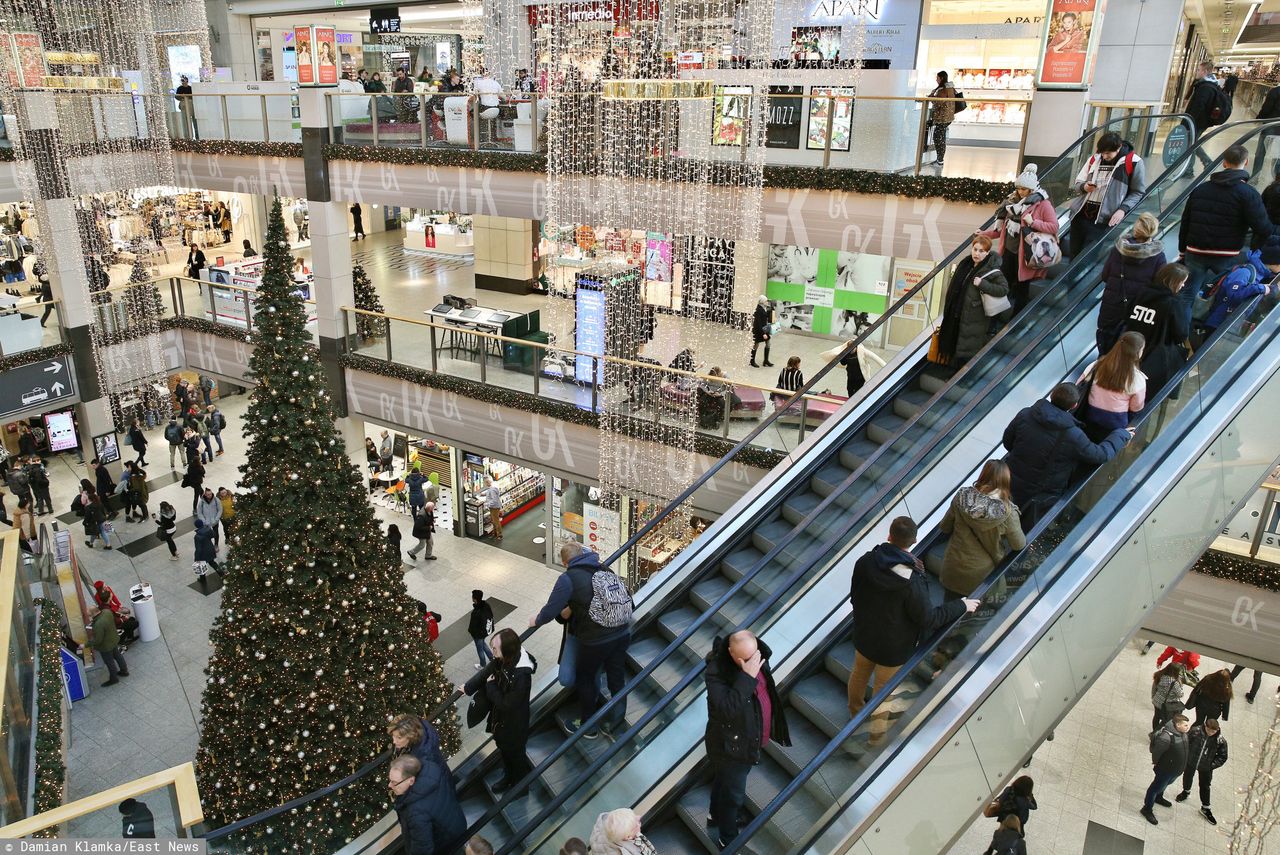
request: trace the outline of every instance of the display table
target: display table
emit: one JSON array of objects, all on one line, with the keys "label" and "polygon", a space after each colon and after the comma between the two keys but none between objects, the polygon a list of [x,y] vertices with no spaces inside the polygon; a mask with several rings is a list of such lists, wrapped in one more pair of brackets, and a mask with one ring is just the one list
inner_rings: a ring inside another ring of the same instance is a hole
[{"label": "display table", "polygon": [[474,257],[474,231],[460,232],[456,225],[445,222],[439,223],[424,218],[415,218],[404,226],[403,246],[406,251],[470,258]]}]

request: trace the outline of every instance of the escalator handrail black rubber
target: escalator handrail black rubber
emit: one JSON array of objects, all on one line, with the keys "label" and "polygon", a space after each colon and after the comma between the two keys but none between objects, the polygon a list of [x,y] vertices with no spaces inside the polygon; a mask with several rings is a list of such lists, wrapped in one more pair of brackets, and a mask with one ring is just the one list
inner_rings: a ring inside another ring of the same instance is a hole
[{"label": "escalator handrail black rubber", "polygon": [[[612,565],[663,519],[687,500],[708,480],[766,428],[790,408],[797,399],[810,391],[816,383],[838,364],[841,358],[862,343],[889,318],[899,310],[962,254],[968,245],[964,244],[951,253],[915,286],[890,307],[866,330],[846,345],[839,356],[832,360],[791,396],[785,405],[779,407],[675,499],[601,564]],[[394,752],[388,749],[339,781],[260,813],[209,831],[202,839],[216,840],[331,794],[351,784],[370,773],[393,756]],[[715,613],[764,566],[793,540],[801,530],[830,504],[830,496],[780,543],[675,640],[619,693],[619,697],[624,697],[656,668],[671,651],[678,648],[710,615]],[[528,783],[535,779],[562,755],[581,734],[575,734],[564,742],[517,785],[513,787],[474,823],[470,831],[487,824],[510,802],[521,797]],[[1072,156],[1083,141],[1101,132],[1110,125],[1133,121],[1132,116],[1114,120],[1085,132],[1047,169],[1045,174]],[[429,721],[437,720],[455,706],[462,693],[455,688],[449,698],[423,717]],[[871,466],[878,457],[878,452],[855,472],[831,495],[836,496]],[[1182,118],[1184,126],[1190,125],[1190,118],[1183,113],[1171,113],[1141,118],[1145,121],[1167,118]],[[583,726],[584,732],[591,723],[600,721],[612,705],[612,700]],[[538,628],[524,630],[520,636],[523,644]],[[933,399],[947,392],[956,378],[952,379]],[[988,229],[995,221],[994,215],[983,227]],[[834,543],[824,544],[823,552],[832,547]],[[786,590],[793,583],[790,579],[782,590]],[[903,428],[915,424],[912,418]],[[998,335],[988,346],[999,340]],[[491,661],[485,669],[494,667]],[[632,735],[633,728],[626,733]],[[1190,132],[1194,139],[1193,127]]]},{"label": "escalator handrail black rubber", "polygon": [[[893,439],[886,443],[835,489],[777,544],[627,683],[617,697],[625,698],[655,669],[787,546],[843,492],[877,461],[927,410],[928,406],[902,425]],[[704,662],[700,661],[632,726],[617,736],[613,745],[591,762],[584,771],[534,817],[526,822],[498,851],[498,855],[507,855],[567,800],[578,787],[592,776],[679,694],[703,672]],[[907,475],[1009,374],[1056,329],[1048,325],[1017,354],[1009,358],[985,384],[900,471]],[[749,626],[813,569],[819,559],[839,543],[861,519],[855,511],[839,532],[810,551],[797,563],[801,565],[749,614],[741,625]],[[469,829],[472,834],[483,828],[511,801],[522,796],[523,788],[569,749],[571,740],[567,739]],[[616,701],[610,700],[582,725],[582,730],[589,731],[605,718]],[[872,507],[899,487],[897,482],[891,482],[880,489],[863,507]],[[976,364],[1011,328],[1009,324],[971,361]],[[930,400],[938,400],[952,389],[962,374],[957,373]],[[1065,311],[1070,312],[1090,297],[1091,290],[1083,291]],[[1162,177],[1173,174],[1195,150],[1189,149]],[[1044,291],[1027,306],[1028,311],[1050,292]]]},{"label": "escalator handrail black rubber", "polygon": [[[965,619],[967,614],[938,629],[913,655],[884,686],[878,687],[872,699],[828,743],[775,797],[740,833],[724,852],[729,855],[738,851],[781,807],[849,738],[914,670],[949,634],[956,625]],[[1179,387],[1202,355],[1209,351],[1231,325],[1223,324],[1179,370],[1160,392],[1156,404],[1162,402]],[[1060,512],[1092,481],[1092,475],[1069,492],[1068,496],[1056,503],[1049,514],[1037,522],[1026,538],[1029,545],[1052,524]],[[972,595],[980,599],[1027,550],[1020,550],[1007,556]],[[1169,210],[1185,205],[1186,199],[1197,184],[1186,189],[1158,218],[1163,222]],[[1236,317],[1246,317],[1256,308],[1261,298],[1256,296]],[[1157,408],[1149,405],[1135,424],[1140,427]],[[1241,138],[1241,142],[1252,137],[1262,129],[1258,128]],[[1212,174],[1212,165],[1201,176]],[[1190,148],[1185,156],[1193,154]]]}]

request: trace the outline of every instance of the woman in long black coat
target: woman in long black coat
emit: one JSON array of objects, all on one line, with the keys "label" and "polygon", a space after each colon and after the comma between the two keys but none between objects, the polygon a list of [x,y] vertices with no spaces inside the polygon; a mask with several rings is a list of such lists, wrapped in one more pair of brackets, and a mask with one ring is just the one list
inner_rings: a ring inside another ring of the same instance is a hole
[{"label": "woman in long black coat", "polygon": [[462,689],[469,696],[483,691],[489,710],[486,730],[493,735],[495,744],[501,756],[504,772],[502,780],[494,787],[494,792],[503,792],[517,783],[532,770],[526,751],[529,734],[530,704],[532,677],[537,667],[536,660],[522,648],[518,634],[509,627],[491,636],[490,645],[496,660],[492,667],[482,671],[468,681]]},{"label": "woman in long black coat", "polygon": [[948,287],[938,341],[938,349],[942,363],[958,367],[976,354],[1012,314],[1011,309],[994,318],[986,314],[982,298],[984,294],[993,297],[1007,297],[1011,291],[1000,266],[999,256],[991,252],[992,242],[986,236],[976,235],[972,241],[970,254],[959,262]]}]

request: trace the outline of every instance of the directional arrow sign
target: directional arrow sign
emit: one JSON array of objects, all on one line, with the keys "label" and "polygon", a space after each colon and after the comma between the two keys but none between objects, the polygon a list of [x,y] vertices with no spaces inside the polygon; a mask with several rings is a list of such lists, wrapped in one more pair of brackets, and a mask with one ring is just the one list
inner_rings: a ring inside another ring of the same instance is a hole
[{"label": "directional arrow sign", "polygon": [[59,402],[72,398],[76,393],[68,356],[60,356],[51,361],[43,361],[8,369],[0,374],[0,420],[21,412],[40,413],[59,408]]}]

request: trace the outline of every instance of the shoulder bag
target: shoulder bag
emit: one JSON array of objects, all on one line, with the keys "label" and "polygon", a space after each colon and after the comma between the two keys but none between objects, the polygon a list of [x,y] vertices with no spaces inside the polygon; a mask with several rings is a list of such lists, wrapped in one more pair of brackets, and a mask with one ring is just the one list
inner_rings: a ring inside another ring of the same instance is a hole
[{"label": "shoulder bag", "polygon": [[[979,289],[980,296],[982,301],[985,316],[990,317],[995,317],[1005,312],[1012,310],[1013,306],[1007,294],[999,297],[991,295]],[[991,271],[978,278],[983,279],[997,271]]]}]

